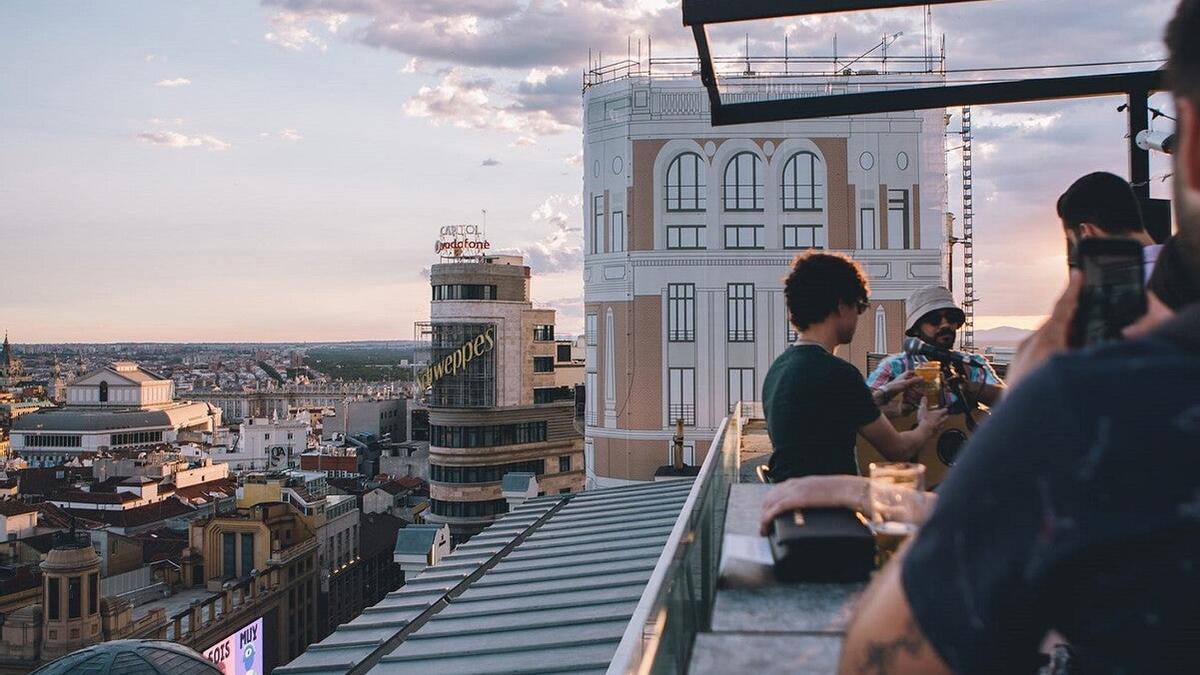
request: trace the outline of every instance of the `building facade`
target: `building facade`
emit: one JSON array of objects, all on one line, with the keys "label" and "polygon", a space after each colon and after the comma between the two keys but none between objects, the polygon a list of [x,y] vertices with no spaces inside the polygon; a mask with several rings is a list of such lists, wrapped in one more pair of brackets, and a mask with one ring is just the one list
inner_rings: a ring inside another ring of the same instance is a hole
[{"label": "building facade", "polygon": [[555,310],[534,308],[530,300],[530,270],[519,256],[491,256],[434,265],[431,270],[432,299],[431,308],[432,358],[430,368],[423,375],[428,392],[430,436],[430,508],[426,515],[427,522],[448,524],[457,543],[486,527],[508,508],[499,484],[505,473],[524,471],[535,473],[546,492],[573,492],[583,489],[582,437],[573,425],[574,389],[556,381],[557,344],[554,336]]},{"label": "building facade", "polygon": [[33,466],[53,466],[78,457],[111,450],[136,450],[173,442],[181,432],[212,432],[222,423],[220,410],[206,403],[175,400],[173,381],[145,370],[131,362],[116,362],[82,376],[66,388],[67,405],[60,408],[47,408],[21,417],[13,422],[11,434],[11,451],[25,459]]},{"label": "building facade", "polygon": [[[795,256],[813,248],[848,253],[862,264],[870,279],[873,297],[852,344],[838,354],[865,370],[866,353],[899,350],[907,295],[918,287],[944,282],[946,186],[942,111],[910,112],[712,128],[704,86],[693,76],[642,63],[622,70],[597,70],[590,75],[584,91],[584,161],[586,404],[586,451],[589,485],[604,486],[650,479],[657,467],[667,462],[675,421],[684,419],[686,462],[694,465],[737,400],[758,400],[764,375],[774,359],[796,339],[786,313],[782,282]],[[820,76],[780,72],[721,76],[725,100],[744,101],[886,88],[889,76],[873,71]],[[760,64],[747,62],[746,71],[760,71]]]},{"label": "building facade", "polygon": [[270,473],[251,473],[245,477],[238,502],[241,508],[277,502],[291,503],[313,533],[317,544],[317,574],[319,582],[316,623],[318,639],[322,638],[340,624],[350,621],[363,610],[360,570],[360,511],[356,496],[329,494],[326,476],[322,472],[290,470]]}]

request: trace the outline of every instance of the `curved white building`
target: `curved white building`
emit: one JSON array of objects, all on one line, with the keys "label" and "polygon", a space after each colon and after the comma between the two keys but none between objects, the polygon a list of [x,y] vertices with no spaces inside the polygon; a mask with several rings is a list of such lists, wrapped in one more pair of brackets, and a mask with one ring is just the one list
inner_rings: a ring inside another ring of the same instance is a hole
[{"label": "curved white building", "polygon": [[[773,360],[796,338],[788,323],[781,284],[794,257],[810,247],[846,252],[860,261],[870,276],[873,303],[845,357],[864,370],[867,353],[899,350],[906,296],[918,287],[944,282],[946,188],[943,111],[912,112],[714,128],[710,126],[706,90],[694,76],[650,75],[645,63],[623,70],[593,70],[584,93],[585,298],[587,353],[586,459],[589,487],[652,479],[655,468],[667,462],[675,419],[685,419],[685,459],[695,463],[736,400],[758,400],[762,379]],[[723,97],[737,101],[885,88],[890,76],[864,73],[844,76],[748,75],[722,78]],[[904,75],[903,79],[937,79],[937,74]]]}]

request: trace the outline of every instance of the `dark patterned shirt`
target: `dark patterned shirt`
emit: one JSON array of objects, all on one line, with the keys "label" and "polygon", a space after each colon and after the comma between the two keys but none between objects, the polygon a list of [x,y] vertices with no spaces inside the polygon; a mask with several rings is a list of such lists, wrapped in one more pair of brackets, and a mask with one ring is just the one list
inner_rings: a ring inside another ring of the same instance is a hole
[{"label": "dark patterned shirt", "polygon": [[957,673],[1034,672],[1031,664],[1042,639],[1051,628],[1066,636],[1076,657],[1072,672],[1135,673],[1194,672],[1200,662],[1200,386],[1200,306],[1194,305],[1153,337],[1057,357],[1013,390],[964,449],[960,462],[941,486],[936,510],[911,547],[902,572],[903,585],[917,622],[940,654]]}]

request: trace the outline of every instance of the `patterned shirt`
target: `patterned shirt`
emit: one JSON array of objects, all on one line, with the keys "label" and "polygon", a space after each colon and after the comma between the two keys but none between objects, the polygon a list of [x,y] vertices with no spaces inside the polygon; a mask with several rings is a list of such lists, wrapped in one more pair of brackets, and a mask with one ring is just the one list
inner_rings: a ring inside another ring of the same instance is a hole
[{"label": "patterned shirt", "polygon": [[[882,389],[886,384],[896,379],[909,370],[914,370],[917,364],[928,362],[928,358],[900,353],[884,358],[866,380],[869,387],[874,390]],[[1001,385],[1001,381],[985,358],[976,354],[969,354],[961,352],[954,352],[967,359],[965,379],[968,382],[992,385]],[[942,403],[952,412],[961,412],[960,399],[947,388],[943,386]]]}]

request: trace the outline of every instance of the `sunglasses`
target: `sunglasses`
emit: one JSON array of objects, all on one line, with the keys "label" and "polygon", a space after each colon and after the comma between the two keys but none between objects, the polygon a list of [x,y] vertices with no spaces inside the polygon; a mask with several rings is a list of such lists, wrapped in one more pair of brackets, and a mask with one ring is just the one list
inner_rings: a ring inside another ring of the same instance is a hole
[{"label": "sunglasses", "polygon": [[857,313],[860,315],[864,314],[869,308],[870,306],[869,300],[863,299],[865,300],[859,300],[856,304]]},{"label": "sunglasses", "polygon": [[930,324],[934,326],[939,326],[944,321],[952,325],[957,325],[962,323],[960,313],[954,310],[946,309],[932,312],[926,315],[922,318],[922,322]]}]

